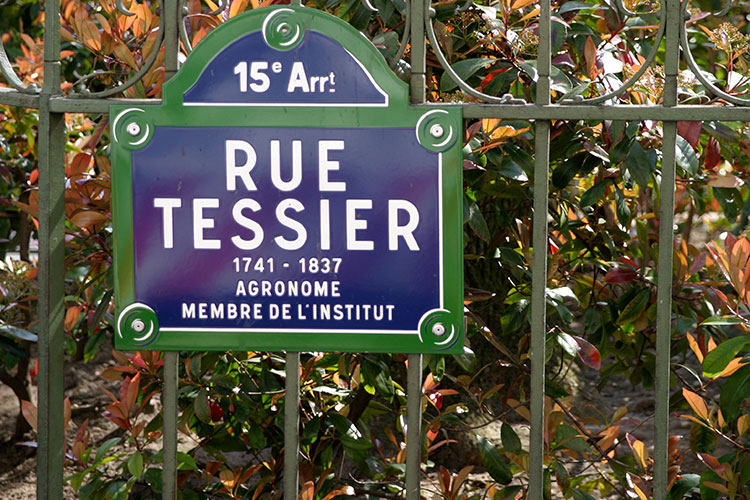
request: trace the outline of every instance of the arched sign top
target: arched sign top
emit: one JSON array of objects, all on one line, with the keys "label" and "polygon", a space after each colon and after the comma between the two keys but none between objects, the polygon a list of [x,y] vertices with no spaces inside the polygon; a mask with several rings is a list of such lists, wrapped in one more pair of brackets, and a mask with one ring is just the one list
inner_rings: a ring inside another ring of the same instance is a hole
[{"label": "arched sign top", "polygon": [[165,101],[169,104],[177,102],[187,107],[213,106],[254,107],[386,107],[407,102],[407,85],[395,76],[375,47],[358,31],[326,13],[311,9],[285,6],[281,8],[262,8],[244,14],[224,23],[206,37],[190,56],[176,77],[164,86]]}]

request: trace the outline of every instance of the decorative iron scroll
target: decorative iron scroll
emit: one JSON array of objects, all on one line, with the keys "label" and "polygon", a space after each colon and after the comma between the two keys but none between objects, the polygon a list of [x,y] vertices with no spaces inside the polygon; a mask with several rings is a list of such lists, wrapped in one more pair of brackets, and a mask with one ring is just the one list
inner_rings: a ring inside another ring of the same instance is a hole
[{"label": "decorative iron scroll", "polygon": [[[656,13],[659,24],[653,27],[654,32],[648,39],[651,47],[637,70],[615,88],[605,88],[603,84],[594,81],[588,82],[589,86],[597,85],[601,94],[586,99],[582,94],[562,96],[557,104],[568,105],[582,104],[593,105],[612,103],[634,88],[649,70],[653,70],[657,56],[665,38],[667,21],[666,1],[662,1],[654,11],[643,12],[629,8],[624,0],[614,0],[610,5],[599,5],[591,4],[591,8],[614,8],[620,15],[631,19]],[[518,105],[527,104],[525,100],[509,93],[502,95],[494,95],[481,91],[470,84],[454,70],[441,44],[436,29],[435,9],[430,7],[424,21],[426,34],[431,50],[440,66],[464,93],[481,102],[504,105]],[[688,28],[690,22],[689,1],[682,1],[680,6],[679,43],[685,64],[694,77],[704,88],[709,97],[731,104],[741,106],[750,105],[750,99],[738,96],[715,82],[701,69],[692,53]],[[164,44],[164,26],[160,23],[153,49],[143,63],[131,77],[108,88],[96,92],[86,88],[70,92],[69,96],[76,98],[102,98],[115,96],[134,86],[151,71]],[[15,71],[0,39],[0,71],[4,80],[14,91],[28,95],[38,95],[41,89],[35,84],[26,85]],[[403,27],[396,52],[390,57],[389,65],[395,71],[399,65],[404,63],[403,58],[412,39],[410,27],[412,11],[411,2],[407,0],[403,18]],[[187,10],[187,0],[180,0],[178,28],[182,50],[187,53],[192,51],[191,34],[189,30],[189,14]],[[73,85],[74,89],[82,84],[112,72],[98,70],[81,77]],[[214,16],[228,13],[229,0],[218,0],[216,10],[201,14]],[[454,10],[458,13],[480,8],[471,0],[467,0]],[[116,9],[120,14],[130,16],[134,15],[126,6],[124,0],[116,0]],[[360,0],[362,7],[377,16],[381,13],[370,0]],[[726,2],[721,10],[711,15],[719,17],[727,15],[731,7],[731,2]],[[159,9],[164,12],[164,0],[159,0]]]},{"label": "decorative iron scroll", "polygon": [[[662,2],[655,11],[642,12],[629,9],[623,0],[614,0],[614,4],[608,8],[616,7],[620,14],[632,18],[657,13],[659,19],[655,34],[649,37],[651,48],[637,71],[630,76],[616,88],[605,92],[595,97],[585,98],[580,94],[560,99],[559,104],[581,104],[594,105],[610,103],[634,87],[649,69],[653,69],[660,47],[665,38],[667,21],[666,2]],[[492,95],[479,91],[458,75],[451,66],[439,42],[434,24],[435,10],[430,8],[430,17],[425,19],[426,32],[433,52],[441,66],[462,91],[472,97],[486,103],[501,104],[526,104],[525,100],[517,98],[509,94],[498,96]],[[736,105],[750,105],[750,99],[744,99],[731,94],[721,89],[707,78],[696,62],[692,54],[688,40],[687,24],[690,17],[687,9],[690,2],[682,1],[680,10],[681,20],[679,28],[680,43],[685,62],[697,80],[705,87],[706,91],[717,98]],[[714,16],[722,16],[727,14],[731,7],[731,2],[727,2],[721,11],[713,13]],[[475,7],[473,0],[469,0],[456,11],[465,11]],[[591,4],[592,9],[599,6]]]},{"label": "decorative iron scroll", "polygon": [[0,71],[8,84],[17,91],[24,94],[38,94],[40,90],[35,84],[25,85],[18,76],[13,69],[4,47],[2,40],[0,38]]}]

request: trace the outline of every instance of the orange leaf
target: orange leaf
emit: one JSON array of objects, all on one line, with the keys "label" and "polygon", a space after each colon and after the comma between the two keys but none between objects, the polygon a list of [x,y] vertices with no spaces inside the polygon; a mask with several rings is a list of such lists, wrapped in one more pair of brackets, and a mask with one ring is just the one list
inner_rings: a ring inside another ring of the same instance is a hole
[{"label": "orange leaf", "polygon": [[330,500],[338,496],[344,495],[349,496],[353,496],[355,492],[351,486],[346,486],[332,490],[324,496],[321,500]]},{"label": "orange leaf", "polygon": [[591,80],[596,79],[599,71],[596,64],[596,59],[597,51],[595,43],[590,35],[586,40],[584,49],[585,61],[586,61],[588,74]]},{"label": "orange leaf", "polygon": [[744,414],[738,418],[737,423],[738,434],[741,436],[745,434],[750,428],[750,414]]},{"label": "orange leaf", "polygon": [[647,470],[648,458],[648,450],[643,442],[635,438],[627,432],[626,436],[628,443],[633,451],[635,457],[641,467],[644,471]]},{"label": "orange leaf", "polygon": [[311,481],[306,481],[302,486],[299,495],[299,500],[314,500],[314,483]]},{"label": "orange leaf", "polygon": [[230,6],[229,13],[230,18],[234,17],[240,13],[244,12],[246,10],[249,0],[233,0]]},{"label": "orange leaf", "polygon": [[709,481],[704,481],[702,484],[707,487],[716,490],[720,492],[720,493],[729,494],[729,490],[726,486],[719,483],[717,483]]},{"label": "orange leaf", "polygon": [[127,388],[126,399],[125,404],[129,412],[132,409],[136,401],[139,392],[140,386],[140,372],[131,379],[129,383]]},{"label": "orange leaf", "polygon": [[107,222],[110,220],[108,216],[102,213],[90,210],[81,210],[70,218],[70,222],[78,227],[85,228],[98,224]]},{"label": "orange leaf", "polygon": [[696,340],[690,333],[686,333],[686,337],[690,348],[694,353],[701,364],[703,363],[704,356]]},{"label": "orange leaf", "polygon": [[749,363],[741,363],[742,358],[733,358],[727,365],[722,372],[717,375],[716,374],[716,378],[727,377],[731,376],[735,372],[740,368],[744,366]]},{"label": "orange leaf", "polygon": [[21,402],[22,409],[22,413],[24,417],[34,431],[37,431],[37,407],[32,403],[25,400]]},{"label": "orange leaf", "polygon": [[102,47],[101,40],[101,36],[99,31],[95,24],[87,17],[80,25],[81,32],[79,34],[84,44],[93,51],[100,51]]},{"label": "orange leaf", "polygon": [[227,469],[225,469],[220,472],[219,477],[221,482],[226,488],[231,489],[234,483],[234,475],[232,471]]},{"label": "orange leaf", "polygon": [[527,20],[537,16],[540,12],[540,8],[536,6],[536,8],[527,14],[525,15],[518,21],[519,23]]},{"label": "orange leaf", "polygon": [[81,313],[82,309],[80,305],[73,305],[68,308],[66,312],[64,323],[64,327],[67,332],[70,332],[75,326]]},{"label": "orange leaf", "polygon": [[71,407],[71,402],[69,397],[64,398],[64,424],[63,428],[65,432],[66,431],[72,414]]},{"label": "orange leaf", "polygon": [[111,35],[112,31],[112,29],[107,19],[103,15],[99,13],[95,13],[94,16],[96,18],[103,30],[105,32]]},{"label": "orange leaf", "polygon": [[713,174],[709,174],[709,180],[707,183],[708,186],[714,187],[731,188],[735,188],[743,185],[744,181],[735,175],[730,173],[724,173],[723,175]]},{"label": "orange leaf", "polygon": [[692,392],[685,388],[682,389],[683,396],[695,413],[702,419],[707,420],[708,418],[708,409],[703,399],[696,393]]},{"label": "orange leaf", "polygon": [[513,10],[517,10],[534,3],[538,0],[516,0],[512,3],[511,7]]},{"label": "orange leaf", "polygon": [[124,42],[115,43],[114,52],[120,61],[126,63],[132,69],[136,69],[137,65],[132,53],[129,49]]},{"label": "orange leaf", "polygon": [[520,404],[520,402],[514,399],[508,399],[507,402],[508,406],[513,407],[515,412],[517,413],[528,421],[531,422],[531,416],[528,408]]},{"label": "orange leaf", "polygon": [[473,470],[474,466],[468,465],[461,469],[455,477],[453,481],[453,486],[451,492],[454,498],[458,498],[458,492],[461,486],[468,476],[471,471]]}]

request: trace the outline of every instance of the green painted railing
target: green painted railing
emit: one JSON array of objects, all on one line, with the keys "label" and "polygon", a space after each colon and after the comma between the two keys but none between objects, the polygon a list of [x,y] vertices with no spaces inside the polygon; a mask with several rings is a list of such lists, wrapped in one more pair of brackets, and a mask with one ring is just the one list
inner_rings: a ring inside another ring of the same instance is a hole
[{"label": "green painted railing", "polygon": [[[703,77],[690,52],[685,25],[687,2],[664,0],[659,11],[660,21],[651,52],[640,70],[617,90],[590,100],[573,100],[552,104],[550,91],[551,43],[551,0],[540,0],[536,95],[533,104],[508,96],[498,97],[482,94],[461,80],[450,67],[436,40],[429,3],[424,1],[411,2],[400,54],[411,43],[411,99],[414,106],[431,106],[425,102],[426,46],[427,39],[443,67],[453,76],[462,90],[481,101],[454,105],[462,107],[465,119],[498,118],[534,121],[536,129],[534,191],[533,248],[546,248],[550,129],[551,120],[651,120],[664,122],[658,264],[658,297],[655,395],[656,405],[654,447],[654,498],[666,499],[672,265],[677,121],[703,120],[750,121],[748,102],[727,94]],[[146,61],[143,71],[122,85],[97,94],[65,96],[61,93],[59,0],[45,0],[44,87],[26,86],[17,78],[0,43],[0,69],[9,88],[0,88],[0,104],[39,109],[39,286],[38,499],[57,500],[63,497],[63,475],[64,213],[64,113],[107,113],[112,103],[145,104],[159,101],[110,98],[136,82],[154,61]],[[531,414],[529,500],[543,499],[543,421],[544,409],[546,252],[534,252],[532,290],[530,410]],[[409,355],[406,498],[418,500],[420,496],[421,375],[422,355]],[[298,459],[299,353],[287,353],[284,499],[298,498]],[[164,499],[176,499],[177,409],[177,352],[166,352],[165,359],[163,400],[164,424]],[[612,100],[626,91],[654,61],[662,41],[664,46],[665,80],[662,104],[648,106],[611,104]],[[182,0],[161,0],[160,43],[164,44],[166,78],[173,76],[178,68]],[[681,53],[686,64],[706,88],[729,105],[677,105],[677,79]],[[617,8],[634,16],[620,0]],[[124,10],[121,0],[117,7]]]}]

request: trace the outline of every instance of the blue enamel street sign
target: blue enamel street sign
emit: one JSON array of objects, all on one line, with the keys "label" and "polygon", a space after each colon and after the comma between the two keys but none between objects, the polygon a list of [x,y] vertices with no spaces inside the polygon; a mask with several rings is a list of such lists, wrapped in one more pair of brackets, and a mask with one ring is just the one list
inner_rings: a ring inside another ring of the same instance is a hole
[{"label": "blue enamel street sign", "polygon": [[112,107],[112,118],[117,326],[116,347],[123,349],[236,349],[313,351],[463,352],[460,109],[409,107],[406,86],[390,71],[375,48],[353,28],[333,17],[310,8],[262,8],[233,19],[216,29],[196,48],[176,77],[165,85],[163,106]]}]

